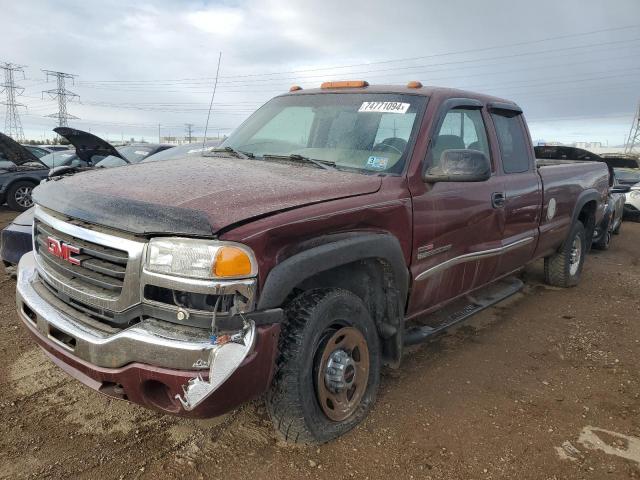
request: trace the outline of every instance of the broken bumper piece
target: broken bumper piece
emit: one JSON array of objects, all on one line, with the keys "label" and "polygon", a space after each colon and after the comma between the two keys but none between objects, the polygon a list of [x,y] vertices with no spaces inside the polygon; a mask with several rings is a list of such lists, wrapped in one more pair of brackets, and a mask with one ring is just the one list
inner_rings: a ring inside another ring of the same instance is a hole
[{"label": "broken bumper piece", "polygon": [[209,363],[209,376],[207,381],[199,374],[183,386],[184,396],[175,395],[185,410],[190,411],[194,409],[214,393],[240,366],[254,348],[256,328],[254,322],[250,321],[239,335],[224,344],[216,343],[210,352]]},{"label": "broken bumper piece", "polygon": [[274,371],[280,327],[279,323],[261,325],[248,318],[240,332],[223,342],[211,343],[208,332],[190,327],[182,329],[158,320],[149,319],[129,328],[115,332],[102,329],[95,322],[87,323],[72,309],[58,301],[42,284],[35,269],[33,254],[29,253],[20,262],[17,286],[17,304],[18,314],[24,326],[51,360],[64,371],[89,387],[111,397],[125,400],[166,413],[190,418],[210,418],[224,413],[263,394],[270,386]]}]

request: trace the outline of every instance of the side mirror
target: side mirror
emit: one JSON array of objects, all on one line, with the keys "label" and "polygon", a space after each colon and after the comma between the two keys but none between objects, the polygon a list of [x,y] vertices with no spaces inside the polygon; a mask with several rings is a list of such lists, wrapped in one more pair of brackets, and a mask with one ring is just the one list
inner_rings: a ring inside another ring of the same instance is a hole
[{"label": "side mirror", "polygon": [[630,192],[631,188],[631,186],[627,185],[615,185],[609,189],[609,193],[612,194],[624,194]]},{"label": "side mirror", "polygon": [[491,165],[489,160],[485,154],[477,150],[465,149],[450,149],[443,152],[441,156],[439,165],[429,168],[425,173],[423,178],[425,182],[431,183],[440,182],[478,182],[488,180],[491,176]]}]

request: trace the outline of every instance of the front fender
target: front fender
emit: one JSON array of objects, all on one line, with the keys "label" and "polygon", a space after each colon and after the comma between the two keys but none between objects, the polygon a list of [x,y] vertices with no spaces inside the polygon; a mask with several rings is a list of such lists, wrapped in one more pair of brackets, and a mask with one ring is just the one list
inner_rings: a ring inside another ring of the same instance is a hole
[{"label": "front fender", "polygon": [[409,274],[400,244],[396,237],[390,234],[364,233],[353,237],[338,240],[307,249],[286,259],[272,269],[267,277],[259,297],[258,306],[260,310],[278,307],[282,305],[291,291],[302,282],[318,273],[325,271],[360,260],[371,259],[381,259],[391,268],[398,291],[404,305],[406,301],[409,283]]}]

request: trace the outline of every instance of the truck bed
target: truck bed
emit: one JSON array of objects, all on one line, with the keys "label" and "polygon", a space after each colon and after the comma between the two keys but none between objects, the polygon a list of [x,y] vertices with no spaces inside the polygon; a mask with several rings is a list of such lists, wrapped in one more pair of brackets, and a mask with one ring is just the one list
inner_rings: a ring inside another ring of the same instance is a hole
[{"label": "truck bed", "polygon": [[[607,166],[601,162],[561,160],[545,160],[537,160],[538,171],[543,185],[543,196],[540,229],[540,239],[537,251],[537,256],[544,256],[553,251],[567,236],[572,223],[576,204],[582,196],[591,196],[599,200],[597,204],[607,198],[609,185],[609,172]],[[596,226],[600,221],[603,213],[602,209],[597,209],[595,221]],[[555,212],[549,207],[555,203]],[[594,226],[584,225],[588,229]]]}]

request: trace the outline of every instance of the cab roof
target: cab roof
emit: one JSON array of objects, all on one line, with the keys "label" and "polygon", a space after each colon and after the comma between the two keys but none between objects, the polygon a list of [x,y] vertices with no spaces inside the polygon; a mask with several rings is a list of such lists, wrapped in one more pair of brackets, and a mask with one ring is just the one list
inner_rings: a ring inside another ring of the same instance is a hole
[{"label": "cab roof", "polygon": [[348,88],[324,88],[300,89],[288,92],[279,96],[333,93],[348,93],[352,94],[381,93],[400,94],[415,95],[438,98],[467,98],[476,99],[484,103],[499,103],[511,105],[519,108],[517,104],[513,101],[493,96],[480,93],[446,87],[430,86],[424,86],[417,88],[404,85],[369,85],[364,87]]}]

